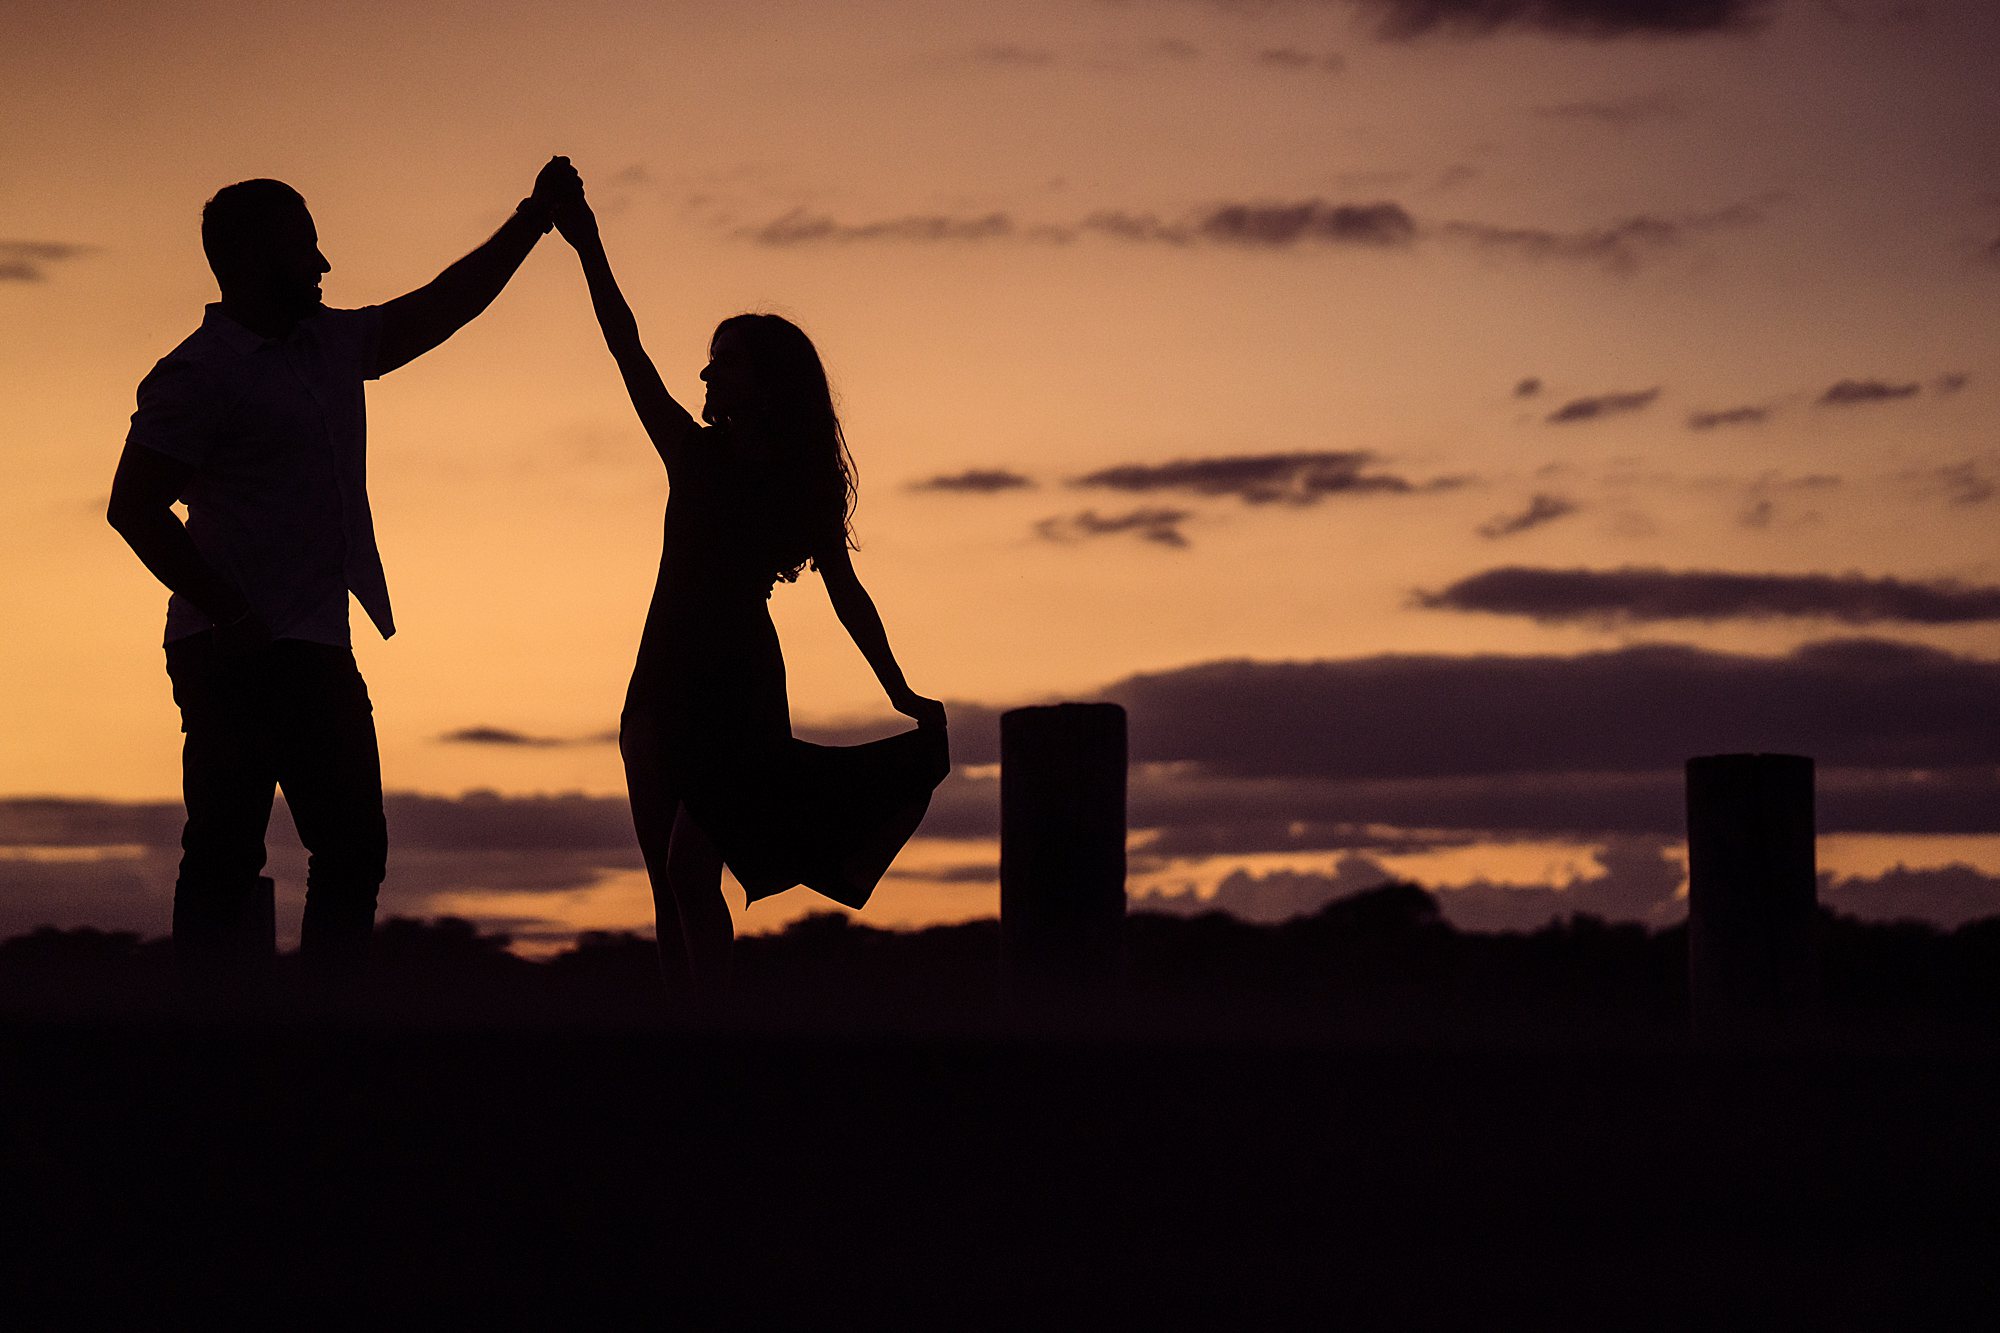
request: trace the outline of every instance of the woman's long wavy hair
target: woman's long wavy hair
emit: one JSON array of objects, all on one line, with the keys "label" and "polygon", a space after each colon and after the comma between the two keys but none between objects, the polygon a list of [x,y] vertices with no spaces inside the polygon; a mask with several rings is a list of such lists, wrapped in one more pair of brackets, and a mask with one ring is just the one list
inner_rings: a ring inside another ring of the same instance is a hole
[{"label": "woman's long wavy hair", "polygon": [[765,537],[773,578],[793,582],[835,532],[844,546],[853,547],[852,517],[857,501],[856,469],[835,410],[829,381],[814,344],[796,324],[773,313],[744,313],[722,320],[711,337],[710,351],[727,332],[744,352],[755,386],[763,430],[776,455],[767,501]]}]

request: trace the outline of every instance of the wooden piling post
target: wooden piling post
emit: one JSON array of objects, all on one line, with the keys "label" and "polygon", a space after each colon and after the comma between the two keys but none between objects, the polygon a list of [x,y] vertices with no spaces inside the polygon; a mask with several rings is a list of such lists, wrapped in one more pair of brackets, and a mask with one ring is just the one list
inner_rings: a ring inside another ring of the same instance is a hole
[{"label": "wooden piling post", "polygon": [[1804,1023],[1816,991],[1815,933],[1817,910],[1813,761],[1805,756],[1776,754],[1734,754],[1697,757],[1687,761],[1690,1019],[1696,1039],[1714,1044],[1778,1034]]},{"label": "wooden piling post", "polygon": [[1013,709],[1001,718],[1001,918],[1003,950],[1010,982],[1017,993],[1106,988],[1115,983],[1121,971],[1125,906],[1127,746],[1126,714],[1118,704],[1064,704]]}]

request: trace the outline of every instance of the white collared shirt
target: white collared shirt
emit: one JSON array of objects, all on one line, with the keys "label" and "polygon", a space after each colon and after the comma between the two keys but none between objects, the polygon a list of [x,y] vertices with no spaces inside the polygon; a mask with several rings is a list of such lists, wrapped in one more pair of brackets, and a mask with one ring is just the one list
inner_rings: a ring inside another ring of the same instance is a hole
[{"label": "white collared shirt", "polygon": [[[344,647],[350,644],[347,595],[351,591],[385,639],[395,632],[367,497],[364,383],[379,373],[380,308],[320,311],[282,340],[266,339],[210,304],[200,328],[160,361],[140,384],[128,440],[187,464],[195,470],[180,498],[188,507],[187,529],[198,550],[224,577],[232,579],[277,636]],[[169,601],[165,640],[171,642],[210,627],[212,622],[184,598],[175,594]]]}]

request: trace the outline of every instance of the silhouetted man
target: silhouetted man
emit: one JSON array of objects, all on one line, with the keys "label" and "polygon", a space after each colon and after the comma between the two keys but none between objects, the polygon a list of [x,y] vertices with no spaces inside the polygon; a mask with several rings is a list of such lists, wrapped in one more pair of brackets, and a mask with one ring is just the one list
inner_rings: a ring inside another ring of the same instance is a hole
[{"label": "silhouetted man", "polygon": [[[346,311],[321,305],[320,276],[331,270],[303,197],[277,180],[250,180],[222,188],[202,210],[202,243],[222,294],[193,333],[147,374],[113,483],[108,519],[170,593],[165,634],[167,667],[182,718],[186,820],[173,915],[175,951],[185,986],[210,996],[254,977],[270,959],[270,881],[261,878],[274,787],[281,786],[310,859],[300,953],[321,976],[354,975],[365,960],[387,854],[379,759],[370,700],[351,651],[347,613],[350,590],[385,639],[395,631],[365,487],[364,384],[436,347],[490,304],[551,224],[553,203],[573,174],[556,158],[498,233],[424,287],[381,305]],[[179,499],[188,507],[184,525],[170,507]]]}]

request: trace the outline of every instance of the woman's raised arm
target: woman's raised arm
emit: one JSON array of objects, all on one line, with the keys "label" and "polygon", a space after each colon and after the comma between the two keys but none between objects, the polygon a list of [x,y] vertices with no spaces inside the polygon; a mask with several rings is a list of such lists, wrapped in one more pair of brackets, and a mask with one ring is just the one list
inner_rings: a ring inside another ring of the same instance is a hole
[{"label": "woman's raised arm", "polygon": [[579,190],[577,196],[556,209],[557,227],[579,255],[598,322],[644,429],[672,475],[698,428],[692,416],[671,396],[640,340],[637,322],[612,272],[594,214]]}]

